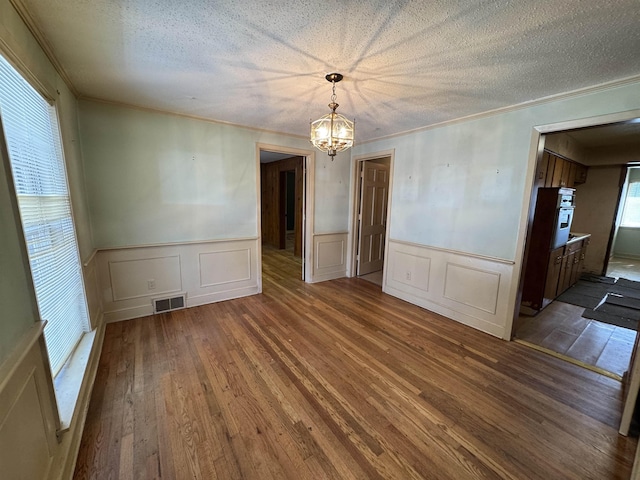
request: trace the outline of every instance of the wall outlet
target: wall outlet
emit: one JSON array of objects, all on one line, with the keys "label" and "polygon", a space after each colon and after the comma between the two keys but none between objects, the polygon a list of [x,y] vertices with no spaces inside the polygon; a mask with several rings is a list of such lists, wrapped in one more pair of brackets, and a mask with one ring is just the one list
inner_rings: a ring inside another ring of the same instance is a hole
[{"label": "wall outlet", "polygon": [[406,274],[406,280],[411,281],[411,271],[407,271]]},{"label": "wall outlet", "polygon": [[151,290],[155,289],[156,287],[155,279],[149,279],[147,283],[148,283],[148,289]]}]

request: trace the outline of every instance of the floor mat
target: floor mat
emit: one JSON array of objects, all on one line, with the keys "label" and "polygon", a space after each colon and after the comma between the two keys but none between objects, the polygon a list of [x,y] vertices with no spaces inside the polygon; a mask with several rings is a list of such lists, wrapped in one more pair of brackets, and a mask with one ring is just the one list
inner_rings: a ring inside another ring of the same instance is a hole
[{"label": "floor mat", "polygon": [[609,293],[603,298],[602,302],[593,309],[587,308],[582,315],[583,317],[626,328],[637,330],[640,319],[640,299],[636,298],[620,296],[613,293]]},{"label": "floor mat", "polygon": [[609,282],[603,282],[596,279],[608,277],[595,277],[595,281],[587,278],[582,278],[558,297],[555,299],[559,301],[592,309],[596,307],[602,300],[612,286]]}]

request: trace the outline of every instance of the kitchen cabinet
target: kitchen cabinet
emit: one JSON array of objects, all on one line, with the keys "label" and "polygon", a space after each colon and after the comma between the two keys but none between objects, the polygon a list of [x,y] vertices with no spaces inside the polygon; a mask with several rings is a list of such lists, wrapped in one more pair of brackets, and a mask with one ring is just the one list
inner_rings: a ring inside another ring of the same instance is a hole
[{"label": "kitchen cabinet", "polygon": [[575,186],[586,182],[587,172],[587,167],[571,160],[562,157],[548,150],[544,150],[543,154],[538,163],[536,171],[536,187],[542,188],[561,187],[567,187],[571,188]]},{"label": "kitchen cabinet", "polygon": [[564,265],[563,258],[564,250],[565,246],[563,246],[551,251],[547,268],[547,274],[545,284],[543,301],[541,307],[543,308],[556,298],[558,288],[559,280],[562,274],[562,269]]},{"label": "kitchen cabinet", "polygon": [[572,234],[575,236],[566,244],[550,251],[546,266],[543,294],[541,300],[536,300],[535,293],[531,294],[530,292],[535,292],[535,285],[528,285],[531,276],[535,271],[525,272],[525,290],[523,294],[524,305],[534,313],[544,308],[570,287],[578,281],[582,272],[586,252],[590,239],[590,234]]},{"label": "kitchen cabinet", "polygon": [[556,296],[558,296],[575,284],[578,280],[582,271],[586,250],[590,240],[590,235],[582,234],[570,240],[563,248],[560,272],[558,276],[558,283],[556,292]]},{"label": "kitchen cabinet", "polygon": [[579,278],[581,273],[586,253],[586,249],[590,239],[590,235],[585,237],[578,237],[569,242],[565,248],[564,258],[566,258],[566,265],[562,274],[562,282],[558,290],[558,296],[571,286],[575,284]]}]

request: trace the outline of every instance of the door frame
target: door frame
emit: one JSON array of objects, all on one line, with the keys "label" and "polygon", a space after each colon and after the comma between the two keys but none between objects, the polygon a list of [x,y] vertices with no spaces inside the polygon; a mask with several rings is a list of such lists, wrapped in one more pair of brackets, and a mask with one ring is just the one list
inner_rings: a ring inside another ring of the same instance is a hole
[{"label": "door frame", "polygon": [[520,308],[520,302],[524,281],[524,268],[527,252],[527,242],[531,235],[533,213],[535,206],[535,172],[538,159],[544,149],[545,139],[544,134],[557,133],[575,129],[638,121],[640,117],[640,109],[627,111],[553,123],[533,127],[532,132],[523,203],[520,217],[521,219],[518,234],[514,264],[514,276],[518,276],[518,282],[511,282],[511,289],[509,293],[509,304],[513,314],[507,320],[504,339],[513,339]]},{"label": "door frame", "polygon": [[262,214],[261,187],[260,158],[260,151],[263,150],[303,157],[303,178],[302,225],[302,257],[303,265],[301,275],[302,280],[308,283],[313,283],[312,269],[313,249],[313,238],[315,211],[315,154],[314,150],[262,143],[256,142],[256,182],[257,194],[256,203],[257,225],[257,254],[259,259],[258,263],[258,291],[262,293],[262,224],[261,220]]},{"label": "door frame", "polygon": [[395,149],[392,149],[360,155],[353,157],[352,174],[352,197],[351,202],[352,206],[351,213],[351,227],[348,240],[350,257],[349,268],[347,274],[348,277],[355,277],[357,273],[358,227],[358,218],[360,207],[360,172],[364,161],[380,159],[390,157],[389,172],[389,186],[387,194],[387,207],[384,250],[383,271],[383,284],[382,288],[384,292],[386,281],[386,270],[388,251],[390,224],[390,219],[392,208],[393,175],[395,155]]}]

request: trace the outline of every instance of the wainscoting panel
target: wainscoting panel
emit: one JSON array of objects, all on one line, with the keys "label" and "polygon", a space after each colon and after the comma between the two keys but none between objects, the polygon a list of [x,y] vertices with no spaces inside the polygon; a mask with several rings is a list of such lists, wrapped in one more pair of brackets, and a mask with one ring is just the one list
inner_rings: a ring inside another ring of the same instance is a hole
[{"label": "wainscoting panel", "polygon": [[423,294],[424,296],[429,290],[429,279],[431,264],[431,258],[426,256],[420,252],[412,250],[410,251],[398,251],[396,255],[390,258],[394,265],[390,270],[391,276],[389,280],[390,284],[400,288],[405,288],[417,295]]},{"label": "wainscoting panel", "polygon": [[485,271],[448,262],[446,265],[446,271],[444,291],[444,297],[457,303],[481,310],[493,315],[495,315],[496,312],[500,274],[492,271]]},{"label": "wainscoting panel", "polygon": [[186,306],[189,307],[259,293],[258,274],[258,239],[229,240],[100,250],[97,254],[98,274],[105,319],[110,322],[151,315],[153,311],[152,299],[169,297],[178,293],[186,293]]},{"label": "wainscoting panel", "polygon": [[48,477],[55,457],[58,453],[56,434],[57,423],[52,394],[46,380],[48,365],[45,358],[44,342],[41,325],[36,325],[28,332],[23,341],[16,349],[17,358],[9,358],[5,365],[12,365],[8,372],[3,366],[0,381],[0,464],[2,468],[0,475],[4,478],[44,479]]},{"label": "wainscoting panel", "polygon": [[514,262],[413,244],[394,240],[388,242],[388,253],[384,277],[383,291],[412,303],[488,333],[503,338],[510,333],[505,330],[511,313],[508,308],[508,296],[514,268]]},{"label": "wainscoting panel", "polygon": [[251,276],[251,251],[249,248],[205,253],[199,253],[201,279],[200,286],[203,287],[215,286],[225,283],[238,282],[250,280]]},{"label": "wainscoting panel", "polygon": [[339,278],[346,276],[347,265],[346,264],[346,246],[348,233],[325,234],[317,234],[313,236],[314,246],[313,251],[315,255],[313,263],[313,269],[312,282],[316,282]]},{"label": "wainscoting panel", "polygon": [[168,293],[181,291],[181,271],[179,254],[165,257],[113,261],[109,261],[109,273],[111,280],[113,302],[147,296],[151,290],[154,296],[161,296]]},{"label": "wainscoting panel", "polygon": [[83,276],[88,309],[92,329],[97,328],[101,322],[103,313],[98,277],[96,256],[94,253],[88,260],[83,263]]}]

